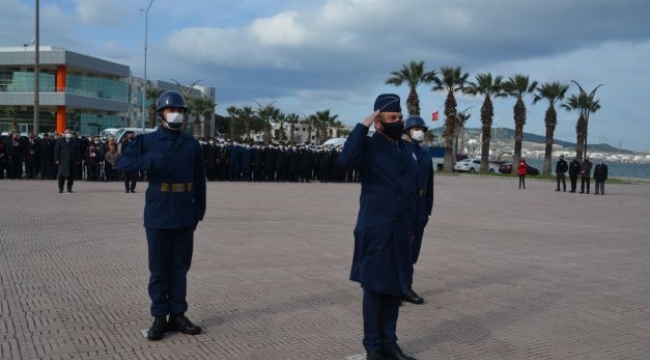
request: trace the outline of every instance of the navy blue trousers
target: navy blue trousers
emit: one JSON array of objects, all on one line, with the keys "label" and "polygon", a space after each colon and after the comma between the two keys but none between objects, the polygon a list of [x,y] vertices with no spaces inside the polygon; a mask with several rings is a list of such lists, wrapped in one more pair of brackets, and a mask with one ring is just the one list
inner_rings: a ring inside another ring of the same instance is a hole
[{"label": "navy blue trousers", "polygon": [[188,305],[186,300],[187,286],[187,274],[190,269],[193,251],[193,227],[181,229],[156,229],[146,228],[149,257],[149,264],[150,276],[148,290],[151,301],[151,316],[165,316],[169,314],[180,314],[187,311]]},{"label": "navy blue trousers", "polygon": [[363,309],[364,331],[363,345],[366,351],[377,350],[393,350],[397,348],[397,340],[396,329],[399,310],[401,300],[399,296],[383,294],[364,289],[363,300]]}]

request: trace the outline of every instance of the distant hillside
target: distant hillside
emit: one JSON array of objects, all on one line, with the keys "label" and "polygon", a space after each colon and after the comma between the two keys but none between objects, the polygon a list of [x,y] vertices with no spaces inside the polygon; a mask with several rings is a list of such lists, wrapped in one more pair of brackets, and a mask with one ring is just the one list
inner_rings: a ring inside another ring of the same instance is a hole
[{"label": "distant hillside", "polygon": [[[624,153],[633,153],[630,150],[620,149],[607,144],[590,144],[588,146],[590,152],[597,151],[601,152]],[[514,129],[498,127],[493,130],[493,140],[499,141],[503,140],[514,139],[515,131]],[[524,132],[522,141],[542,144],[545,143],[545,136]],[[568,149],[575,149],[576,145],[575,143],[555,139],[554,144],[560,145]],[[465,128],[471,138],[478,138],[481,132],[481,128]],[[432,130],[436,133],[445,129],[436,128]]]}]

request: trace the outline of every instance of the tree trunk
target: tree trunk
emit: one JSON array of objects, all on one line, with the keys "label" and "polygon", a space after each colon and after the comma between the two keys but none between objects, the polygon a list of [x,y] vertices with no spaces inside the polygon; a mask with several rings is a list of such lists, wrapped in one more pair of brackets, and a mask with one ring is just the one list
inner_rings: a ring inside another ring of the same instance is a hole
[{"label": "tree trunk", "polygon": [[443,167],[445,171],[453,171],[454,163],[456,159],[455,158],[454,150],[453,146],[454,138],[454,127],[455,119],[447,117],[446,122],[445,152]]},{"label": "tree trunk", "polygon": [[577,137],[576,146],[576,157],[579,161],[583,161],[584,149],[585,151],[586,125],[586,121],[583,115],[581,115],[578,120],[576,127],[576,133]]},{"label": "tree trunk", "polygon": [[552,148],[553,144],[553,139],[555,127],[554,125],[547,125],[546,129],[545,148],[545,153],[543,166],[542,175],[551,175]]},{"label": "tree trunk", "polygon": [[482,132],[481,155],[481,159],[480,172],[487,172],[489,169],[489,154],[491,138],[491,121],[484,121],[482,127]]}]

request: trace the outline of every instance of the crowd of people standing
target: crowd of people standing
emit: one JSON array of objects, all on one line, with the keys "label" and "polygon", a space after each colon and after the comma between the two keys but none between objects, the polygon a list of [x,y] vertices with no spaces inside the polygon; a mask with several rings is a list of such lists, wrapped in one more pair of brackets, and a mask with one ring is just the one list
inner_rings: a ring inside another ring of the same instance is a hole
[{"label": "crowd of people standing", "polygon": [[[210,137],[207,142],[203,138],[199,138],[204,159],[207,181],[303,182],[358,182],[358,172],[340,167],[338,160],[341,150],[341,146],[334,146],[278,144],[264,144],[242,143]],[[74,144],[69,151],[73,151],[71,179],[93,181],[125,181],[126,192],[134,192],[136,181],[146,179],[146,173],[123,173],[115,170],[116,161],[133,139],[134,134],[126,134],[118,145],[112,137],[107,138],[78,136],[70,130],[63,134],[45,134],[39,138],[32,133],[22,138],[19,133],[12,133],[0,140],[0,178],[56,180],[61,164],[57,164],[56,141]]]}]

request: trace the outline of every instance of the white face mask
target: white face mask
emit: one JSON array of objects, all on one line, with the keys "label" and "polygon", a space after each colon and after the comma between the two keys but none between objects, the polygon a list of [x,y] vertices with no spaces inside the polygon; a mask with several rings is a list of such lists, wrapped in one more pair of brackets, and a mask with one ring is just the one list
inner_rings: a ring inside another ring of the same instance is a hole
[{"label": "white face mask", "polygon": [[168,124],[179,124],[183,122],[184,118],[184,114],[179,112],[170,112],[165,115],[165,120],[166,120]]},{"label": "white face mask", "polygon": [[419,143],[423,141],[424,139],[424,132],[420,130],[415,130],[414,132],[413,130],[411,137],[414,142]]},{"label": "white face mask", "polygon": [[72,138],[72,134],[70,133],[66,133],[65,136],[66,139],[70,139]]},{"label": "white face mask", "polygon": [[167,123],[169,128],[175,130],[176,130],[180,129],[183,123],[184,118],[184,114],[179,112],[170,112],[166,114],[165,115],[165,120]]}]

